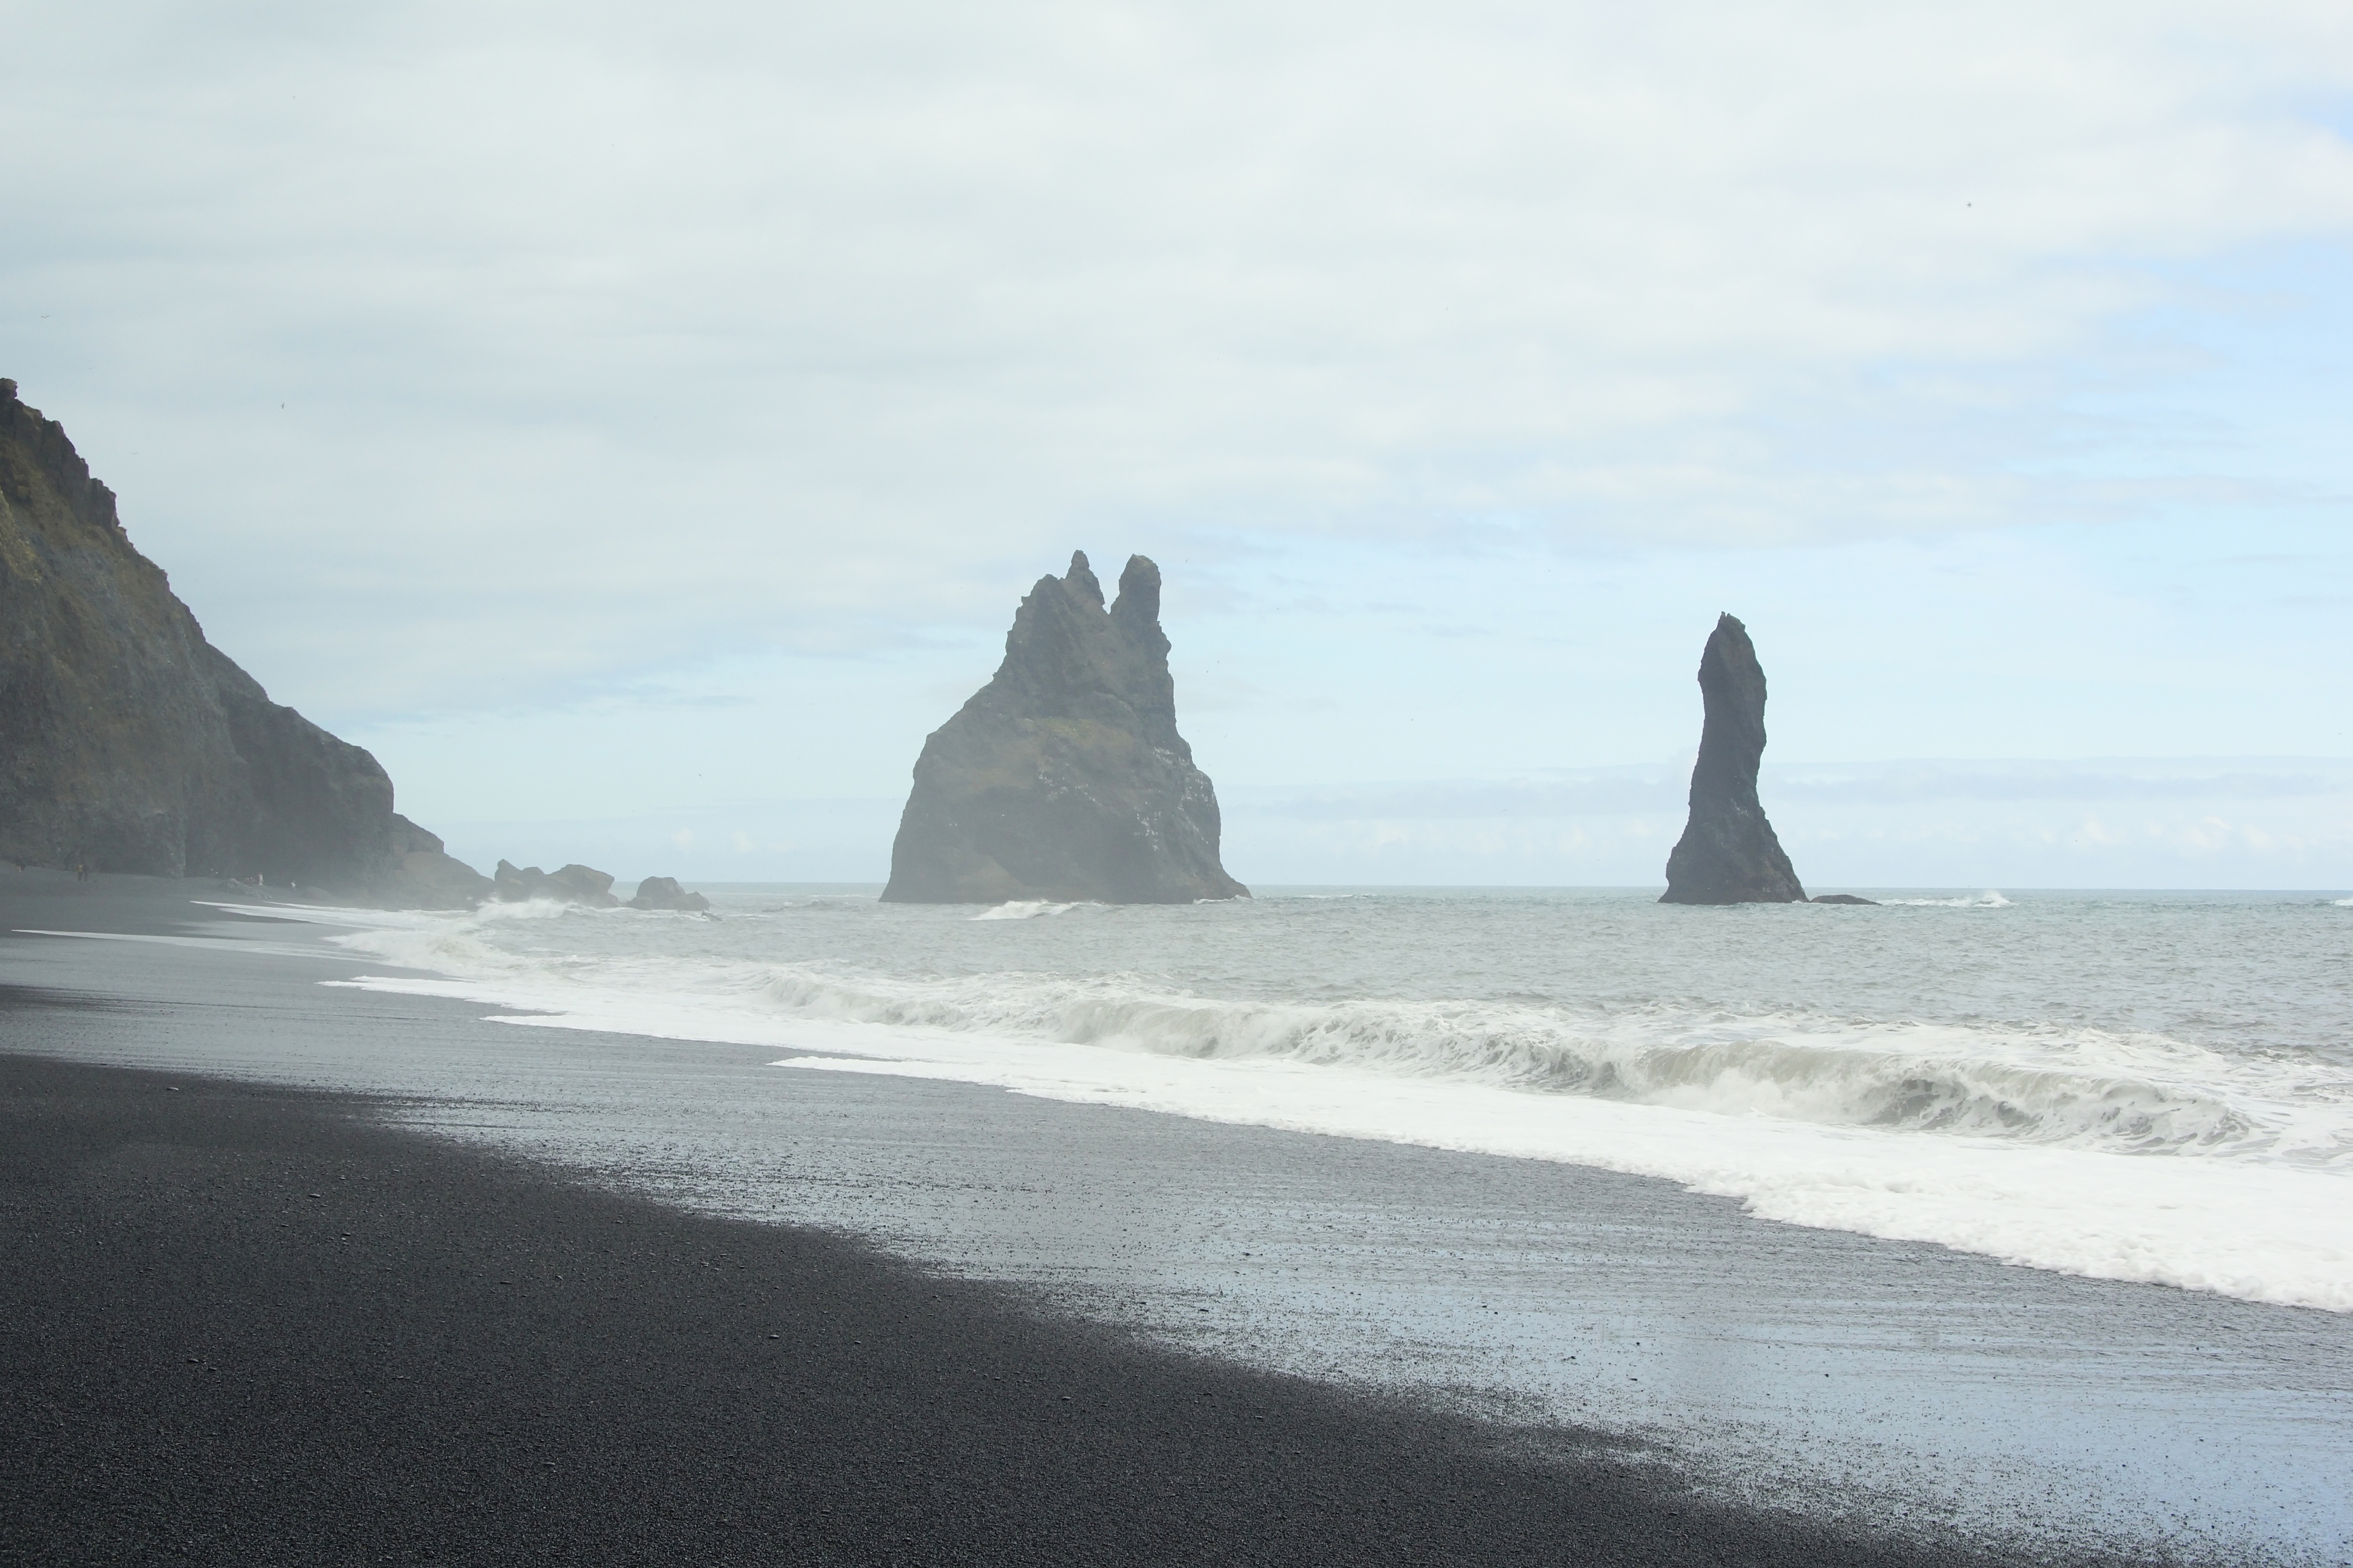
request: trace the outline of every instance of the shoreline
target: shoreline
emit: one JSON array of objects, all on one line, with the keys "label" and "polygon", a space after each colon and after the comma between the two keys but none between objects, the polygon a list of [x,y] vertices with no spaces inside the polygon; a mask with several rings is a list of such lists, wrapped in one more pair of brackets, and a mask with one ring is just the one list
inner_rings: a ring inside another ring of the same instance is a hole
[{"label": "shoreline", "polygon": [[[1320,1562],[1947,1563],[1994,1559],[1697,1500],[1665,1468],[1605,1435],[1556,1433],[1541,1457],[1476,1424],[1134,1344],[1115,1331],[1037,1317],[990,1287],[935,1277],[812,1231],[719,1219],[560,1182],[528,1165],[364,1123],[364,1103],[342,1097],[0,1054],[0,1104],[11,1143],[8,1403],[36,1415],[0,1436],[0,1546],[47,1563],[145,1561],[964,1562]],[[16,998],[12,1021],[58,1004]]]},{"label": "shoreline", "polygon": [[[1269,1560],[1419,1560],[1385,1544],[1398,1530],[1431,1560],[1820,1561],[1933,1562],[2325,1561],[2337,1526],[2288,1481],[2284,1501],[2139,1519],[2130,1478],[2044,1468],[2015,1411],[2045,1412],[2066,1439],[2161,1461],[2165,1430],[2202,1423],[2255,1454],[2282,1440],[2250,1378],[2327,1401],[2353,1363],[2353,1340],[2331,1319],[2302,1350],[2304,1312],[2185,1300],[2164,1289],[2040,1278],[1979,1259],[1778,1226],[1651,1179],[1204,1123],[934,1083],[821,1082],[765,1068],[773,1053],[489,1023],[465,1003],[319,988],[348,953],[278,954],[276,921],[215,916],[153,887],[100,898],[119,931],[206,944],[0,939],[0,981],[79,994],[83,1005],[7,1010],[8,1050],[230,1074],[209,1093],[271,1100],[273,1119],[326,1116],[448,1165],[448,1182],[417,1202],[456,1214],[517,1178],[555,1202],[620,1202],[664,1225],[738,1226],[765,1244],[849,1247],[864,1266],[980,1296],[1049,1347],[1076,1342],[1322,1405],[1329,1418],[1295,1454],[1261,1456],[1319,1497],[1371,1432],[1397,1456],[1379,1497],[1417,1498],[1415,1432],[1433,1432],[1559,1485],[1602,1486],[1620,1519],[1564,1527],[1513,1501],[1468,1522],[1397,1525],[1351,1549],[1271,1524]],[[1645,1413],[1746,1424],[1750,1460],[1779,1439],[1816,1491],[1759,1468],[1746,1478],[1782,1507],[1747,1507]],[[1906,1479],[1946,1480],[1991,1510],[2054,1485],[2088,1488],[2080,1497],[2047,1497],[2000,1542]],[[1184,1518],[1144,1555],[1182,1561],[1250,1554],[1219,1518]],[[1871,1468],[1907,1442],[1905,1422],[1951,1427],[1964,1449]],[[1530,1345],[1576,1351],[1588,1382],[1546,1392]],[[1551,1313],[1473,1357],[1442,1340],[1492,1333],[1502,1316]],[[1132,1408],[1105,1417],[1147,1448],[1170,1412]],[[2342,1409],[2290,1437],[2341,1446]],[[1070,1521],[1069,1505],[1033,1493],[1004,1506]],[[10,907],[11,925],[69,926],[51,900],[43,912]],[[712,1317],[708,1300],[681,1318],[662,1306],[663,1339]],[[1708,1525],[1697,1537],[1659,1535],[1661,1510]],[[2199,1362],[2189,1340],[2235,1339],[2224,1363]],[[921,1328],[926,1344],[962,1332],[953,1315]],[[1282,1515],[1289,1481],[1246,1505]],[[1374,1520],[1389,1505],[1368,1494],[1345,1505]],[[1362,1214],[1333,1210],[1339,1194],[1365,1194]],[[720,1125],[707,1108],[751,1096]],[[649,1277],[636,1287],[653,1302],[670,1286]],[[268,1144],[267,1117],[239,1135]],[[1531,1274],[1531,1246],[1555,1259]]]},{"label": "shoreline", "polygon": [[[2267,1304],[2353,1312],[2353,1180],[2316,1110],[2346,1075],[2327,1048],[2344,1016],[2300,980],[2343,962],[2341,911],[2295,900],[2131,926],[2176,957],[2189,928],[2210,925],[2212,950],[2256,949],[2280,955],[2267,973],[2196,973],[2151,1017],[2132,996],[2009,994],[1988,1016],[1948,989],[1915,1011],[1856,981],[1903,950],[1972,948],[1989,974],[2098,939],[2085,913],[1892,910],[1861,926],[1837,914],[1797,917],[1810,932],[1778,932],[1781,916],[1693,914],[1644,900],[1480,901],[1471,923],[1508,925],[1532,952],[1565,939],[1614,975],[1601,996],[1559,963],[1493,996],[1467,973],[1438,992],[1419,984],[1401,940],[1411,927],[1461,928],[1423,903],[1223,905],[1208,911],[1031,904],[970,914],[845,899],[722,897],[722,924],[582,913],[547,905],[436,921],[396,917],[333,940],[389,963],[447,972],[362,982],[373,990],[459,1000],[594,1032],[772,1047],[779,1068],[936,1079],[1209,1121],[1621,1171],[1737,1200],[1761,1217],[1970,1253],[2063,1274],[2180,1287]],[[1407,977],[1354,969],[1336,990],[1314,968],[1273,987],[1241,978],[1265,951],[1278,967],[1308,949],[1343,967],[1357,924]],[[1674,977],[1629,951],[1749,972],[1747,994],[1677,996]],[[2238,1041],[2200,1032],[2260,994],[2301,1009]]]}]

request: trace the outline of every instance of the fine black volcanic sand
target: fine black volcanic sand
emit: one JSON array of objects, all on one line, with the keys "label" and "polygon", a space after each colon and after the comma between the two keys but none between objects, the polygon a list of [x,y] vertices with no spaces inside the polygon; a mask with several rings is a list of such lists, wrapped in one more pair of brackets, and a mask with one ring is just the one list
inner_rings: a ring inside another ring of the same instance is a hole
[{"label": "fine black volcanic sand", "polygon": [[[1868,1538],[1696,1500],[1639,1450],[1602,1438],[1553,1437],[1541,1452],[1495,1429],[1164,1352],[1029,1309],[1002,1288],[934,1279],[845,1240],[801,1230],[696,1216],[558,1182],[525,1164],[369,1125],[353,1099],[0,1054],[6,1266],[0,1278],[7,1422],[0,1429],[0,1558],[21,1563],[1313,1563],[1894,1564],[1976,1561],[1967,1551]],[[14,1044],[33,1046],[52,1006],[103,1005],[15,987],[0,1012]]]}]

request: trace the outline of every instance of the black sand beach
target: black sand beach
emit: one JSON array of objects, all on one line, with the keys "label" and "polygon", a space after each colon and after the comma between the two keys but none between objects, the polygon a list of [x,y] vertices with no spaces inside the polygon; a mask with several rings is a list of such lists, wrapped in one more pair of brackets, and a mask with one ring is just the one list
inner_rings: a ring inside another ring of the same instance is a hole
[{"label": "black sand beach", "polygon": [[[1901,1563],[1954,1557],[1694,1502],[1635,1454],[1564,1436],[1547,1453],[1514,1452],[1502,1433],[1136,1347],[1110,1333],[1029,1315],[988,1288],[927,1279],[835,1237],[692,1216],[553,1182],[527,1167],[370,1127],[347,1100],[11,1056],[0,1058],[6,1121],[8,1405],[0,1552],[22,1562],[669,1562]],[[76,1002],[12,993],[12,1034]]]},{"label": "black sand beach", "polygon": [[[2076,1542],[1983,1543],[1915,1520],[1900,1531],[1734,1503],[1692,1483],[1674,1453],[1601,1432],[1479,1419],[1188,1353],[1041,1303],[1035,1293],[928,1272],[839,1233],[706,1216],[567,1179],[558,1168],[385,1125],[401,1100],[254,1082],[254,1059],[292,1077],[322,1032],[375,1030],[432,1048],[498,1048],[476,1008],[319,989],[320,963],[21,935],[1,942],[0,1099],[8,1257],[0,1305],[9,1339],[0,1556],[22,1562],[1061,1562],[1882,1563],[2111,1560]],[[171,884],[49,885],[10,878],[9,926],[201,937],[210,918]],[[237,1079],[92,1064],[211,1055],[240,1068]]]}]

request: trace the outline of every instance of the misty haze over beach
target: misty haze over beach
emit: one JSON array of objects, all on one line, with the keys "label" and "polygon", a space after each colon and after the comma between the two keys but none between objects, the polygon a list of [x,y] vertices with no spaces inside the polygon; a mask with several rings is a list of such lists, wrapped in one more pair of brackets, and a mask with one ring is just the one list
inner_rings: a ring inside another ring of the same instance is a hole
[{"label": "misty haze over beach", "polygon": [[2353,13],[2310,0],[2128,5],[998,5],[199,7],[102,3],[11,16],[0,85],[0,1560],[47,1563],[1389,1563],[2303,1568],[2353,1561]]}]

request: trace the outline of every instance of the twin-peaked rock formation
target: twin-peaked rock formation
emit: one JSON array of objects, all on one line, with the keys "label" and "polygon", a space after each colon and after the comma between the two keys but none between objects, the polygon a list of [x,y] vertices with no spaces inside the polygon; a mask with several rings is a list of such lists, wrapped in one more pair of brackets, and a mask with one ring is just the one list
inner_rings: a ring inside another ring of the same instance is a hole
[{"label": "twin-peaked rock formation", "polygon": [[1804,901],[1807,897],[1759,803],[1757,784],[1766,734],[1763,720],[1767,682],[1743,623],[1725,613],[1706,644],[1698,675],[1705,706],[1703,736],[1691,784],[1689,821],[1667,864],[1668,889],[1661,902],[1694,904]]},{"label": "twin-peaked rock formation", "polygon": [[1118,600],[1106,610],[1102,586],[1081,552],[1063,578],[1041,577],[1017,611],[1003,662],[992,679],[924,743],[893,849],[887,902],[987,903],[1040,899],[1162,904],[1249,896],[1219,862],[1220,819],[1214,791],[1176,728],[1168,642],[1158,623],[1161,581],[1154,562],[1132,556],[1120,578]]}]

